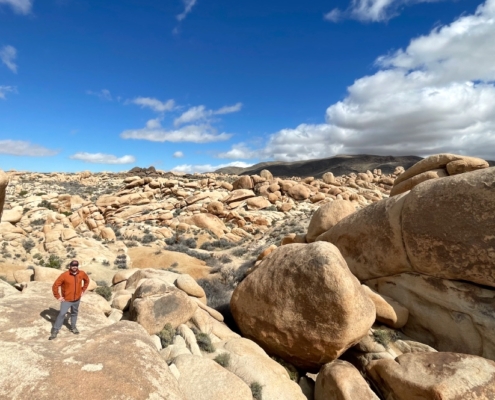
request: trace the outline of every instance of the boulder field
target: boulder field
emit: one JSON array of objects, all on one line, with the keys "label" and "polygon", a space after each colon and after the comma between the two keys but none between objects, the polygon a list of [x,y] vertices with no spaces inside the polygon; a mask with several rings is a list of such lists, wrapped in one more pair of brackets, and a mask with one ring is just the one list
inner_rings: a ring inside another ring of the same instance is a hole
[{"label": "boulder field", "polygon": [[[277,178],[266,170],[257,175],[234,177],[215,174],[178,176],[153,169],[134,169],[127,174],[29,174],[0,171],[0,347],[0,399],[50,398],[93,399],[158,399],[368,400],[495,400],[495,217],[495,171],[482,159],[443,153],[424,159],[405,171],[400,167],[387,176],[376,170],[337,177],[328,172],[321,178]],[[78,325],[80,336],[70,333],[67,320],[56,340],[47,340],[60,306],[51,293],[52,282],[62,273],[64,261],[76,258],[91,277],[90,289],[81,300]]]}]

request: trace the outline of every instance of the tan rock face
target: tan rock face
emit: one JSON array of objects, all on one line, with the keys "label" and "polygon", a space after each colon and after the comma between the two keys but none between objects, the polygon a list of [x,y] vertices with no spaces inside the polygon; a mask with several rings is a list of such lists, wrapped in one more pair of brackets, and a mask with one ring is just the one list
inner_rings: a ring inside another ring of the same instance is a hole
[{"label": "tan rock face", "polygon": [[365,380],[357,369],[351,364],[345,361],[340,360],[336,360],[322,367],[317,378],[315,388],[315,400],[325,400],[329,399],[336,400],[353,400],[357,399],[364,400],[379,400],[378,396],[372,391]]},{"label": "tan rock face", "polygon": [[451,161],[464,160],[466,165],[470,165],[471,170],[486,168],[490,165],[486,161],[478,158],[469,157],[453,154],[445,153],[431,156],[424,159],[415,164],[403,173],[398,176],[395,181],[395,186],[406,180],[416,175],[418,175],[424,172],[441,168],[445,168]]},{"label": "tan rock face", "polygon": [[345,259],[350,270],[361,281],[377,277],[392,275],[412,269],[405,250],[402,239],[401,216],[405,195],[399,195],[375,203],[355,212],[342,220],[330,229],[318,237],[316,241],[327,241],[337,246]]},{"label": "tan rock face", "polygon": [[403,238],[408,256],[415,271],[425,274],[443,278],[464,280],[495,287],[495,236],[491,233],[495,232],[495,219],[492,214],[495,209],[495,168],[489,168],[438,180],[426,182],[412,190],[405,200],[402,215],[402,224]]},{"label": "tan rock face", "polygon": [[375,305],[376,311],[376,320],[390,327],[396,329],[402,328],[407,322],[409,315],[407,308],[388,296],[381,295],[372,290],[367,285],[362,285],[364,290]]},{"label": "tan rock face", "polygon": [[176,282],[176,286],[183,291],[188,294],[195,297],[199,298],[206,297],[205,293],[203,289],[190,275],[186,274],[182,274],[177,278]]},{"label": "tan rock face", "polygon": [[495,398],[495,362],[475,356],[463,354],[438,352],[438,353],[405,354],[400,356],[395,360],[379,360],[371,362],[368,368],[369,374],[382,392],[385,398],[401,400],[411,400],[415,399],[434,400],[440,399],[445,400],[469,399],[488,400]]},{"label": "tan rock face", "polygon": [[222,237],[226,228],[222,220],[221,220],[216,216],[211,214],[205,213],[200,213],[202,214],[197,214],[190,217],[181,218],[181,222],[183,222],[190,225],[194,225],[201,228],[208,229],[214,233],[218,237]]},{"label": "tan rock face", "polygon": [[2,298],[11,295],[17,294],[20,292],[8,283],[3,280],[0,280],[0,298]]},{"label": "tan rock face", "polygon": [[293,199],[298,200],[304,200],[309,198],[311,194],[311,190],[306,186],[301,184],[296,184],[288,189],[288,193]]},{"label": "tan rock face", "polygon": [[480,287],[476,285],[413,274],[400,274],[393,276],[380,278],[367,281],[366,284],[382,295],[395,299],[409,310],[409,317],[407,323],[402,329],[404,333],[415,340],[425,343],[441,351],[451,351],[472,354],[495,360],[495,320],[494,316],[495,290]]},{"label": "tan rock face", "polygon": [[253,189],[254,185],[252,180],[250,176],[242,176],[232,184],[234,190],[241,189]]},{"label": "tan rock face", "polygon": [[403,272],[414,271],[441,278],[464,280],[484,285],[495,287],[495,237],[488,232],[495,232],[495,219],[492,214],[495,207],[495,168],[489,168],[426,182],[407,193],[377,202],[347,217],[317,239],[334,243],[340,250],[352,272],[361,280],[393,275]]},{"label": "tan rock face", "polygon": [[340,200],[335,200],[335,201],[322,205],[313,215],[309,224],[306,239],[308,243],[314,242],[318,236],[322,234],[332,227],[341,220],[354,212],[355,212],[355,206],[348,201]]},{"label": "tan rock face", "polygon": [[180,372],[179,385],[187,400],[194,400],[198,399],[211,400],[227,399],[238,400],[252,400],[252,396],[251,391],[248,385],[235,375],[224,368],[214,361],[196,356],[187,354],[176,357],[174,363]]},{"label": "tan rock face", "polygon": [[176,288],[161,281],[153,279],[145,279],[137,289],[134,294],[131,309],[131,318],[143,326],[150,335],[159,333],[168,322],[175,328],[189,320],[198,306],[196,303],[190,300],[186,293]]},{"label": "tan rock face", "polygon": [[271,202],[264,197],[260,196],[257,197],[255,197],[247,199],[247,204],[248,210],[258,210],[266,208],[270,206],[271,206]]},{"label": "tan rock face", "polygon": [[270,353],[278,355],[297,366],[311,370],[316,370],[322,365],[335,359],[348,348],[359,341],[368,331],[375,319],[375,308],[356,279],[350,272],[335,246],[323,241],[306,245],[293,244],[280,247],[268,256],[257,269],[245,278],[234,291],[231,302],[232,313],[239,327],[245,336],[257,342]]},{"label": "tan rock face", "polygon": [[410,190],[419,184],[425,181],[433,179],[442,178],[448,176],[447,170],[443,169],[437,169],[424,172],[414,176],[406,180],[394,185],[390,193],[391,197],[392,196],[406,192]]}]

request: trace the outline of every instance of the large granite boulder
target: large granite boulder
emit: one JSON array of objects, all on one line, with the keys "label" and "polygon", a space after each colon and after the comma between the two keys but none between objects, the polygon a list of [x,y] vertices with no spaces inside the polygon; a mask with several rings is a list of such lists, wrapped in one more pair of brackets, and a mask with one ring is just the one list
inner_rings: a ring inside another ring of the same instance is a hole
[{"label": "large granite boulder", "polygon": [[408,192],[373,204],[348,216],[316,239],[331,242],[339,248],[350,269],[360,280],[364,280],[414,271],[427,275],[443,278],[468,281],[495,288],[495,237],[491,233],[495,231],[495,219],[492,214],[495,207],[495,168],[489,168],[424,182]]},{"label": "large granite boulder", "polygon": [[168,322],[175,328],[189,320],[193,315],[198,306],[196,302],[190,299],[186,293],[174,286],[157,279],[144,279],[134,293],[130,310],[132,319],[142,325],[150,335],[159,333]]},{"label": "large granite boulder", "polygon": [[174,359],[174,363],[180,374],[178,382],[186,400],[195,400],[199,399],[206,400],[217,400],[221,399],[238,400],[252,400],[252,395],[249,386],[234,374],[224,368],[214,361],[209,359],[187,354],[183,354]]},{"label": "large granite boulder", "polygon": [[309,243],[314,242],[318,236],[322,234],[332,227],[341,220],[354,212],[355,212],[355,207],[351,202],[343,200],[336,200],[323,205],[315,211],[309,224],[306,236],[306,241]]},{"label": "large granite boulder", "polygon": [[381,294],[397,300],[410,311],[406,324],[402,327],[402,331],[411,338],[431,346],[441,351],[451,351],[472,354],[495,360],[495,294],[495,290],[463,282],[452,281],[415,274],[406,273],[398,275],[370,280],[365,283]]},{"label": "large granite boulder", "polygon": [[375,320],[375,307],[348,268],[337,248],[329,243],[317,242],[310,244],[293,244],[280,247],[267,256],[256,269],[243,280],[235,289],[231,301],[232,313],[243,335],[260,344],[267,352],[277,355],[303,369],[316,370],[322,365],[335,359],[348,348],[358,342],[367,332]]},{"label": "large granite boulder", "polygon": [[336,400],[379,400],[378,396],[372,391],[365,380],[357,369],[351,364],[345,361],[340,360],[336,360],[323,366],[317,376],[315,388],[315,400],[325,400],[329,399]]},{"label": "large granite boulder", "polygon": [[495,362],[479,357],[465,354],[436,352],[438,353],[416,353],[404,354],[393,360],[382,359],[371,362],[368,367],[368,373],[382,393],[383,398],[394,400],[414,400],[418,399],[429,400],[490,400],[495,398]]}]

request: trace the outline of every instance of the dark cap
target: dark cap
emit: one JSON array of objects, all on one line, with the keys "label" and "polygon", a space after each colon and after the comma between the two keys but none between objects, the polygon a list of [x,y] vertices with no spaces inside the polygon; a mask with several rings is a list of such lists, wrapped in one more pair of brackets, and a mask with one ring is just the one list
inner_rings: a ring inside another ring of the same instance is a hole
[{"label": "dark cap", "polygon": [[72,260],[74,261],[71,261],[69,266],[71,267],[73,266],[77,266],[77,267],[79,266],[79,262],[76,260]]}]

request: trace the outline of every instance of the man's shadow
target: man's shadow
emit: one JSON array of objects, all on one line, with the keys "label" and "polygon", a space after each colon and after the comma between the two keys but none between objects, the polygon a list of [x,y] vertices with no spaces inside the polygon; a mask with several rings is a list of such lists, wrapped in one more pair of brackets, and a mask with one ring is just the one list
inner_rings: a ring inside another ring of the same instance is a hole
[{"label": "man's shadow", "polygon": [[[50,309],[44,310],[40,313],[40,316],[51,323],[53,328],[53,326],[59,313],[59,310],[52,308],[48,308]],[[70,329],[69,319],[70,317],[70,311],[68,311],[65,316],[63,325]]]}]

